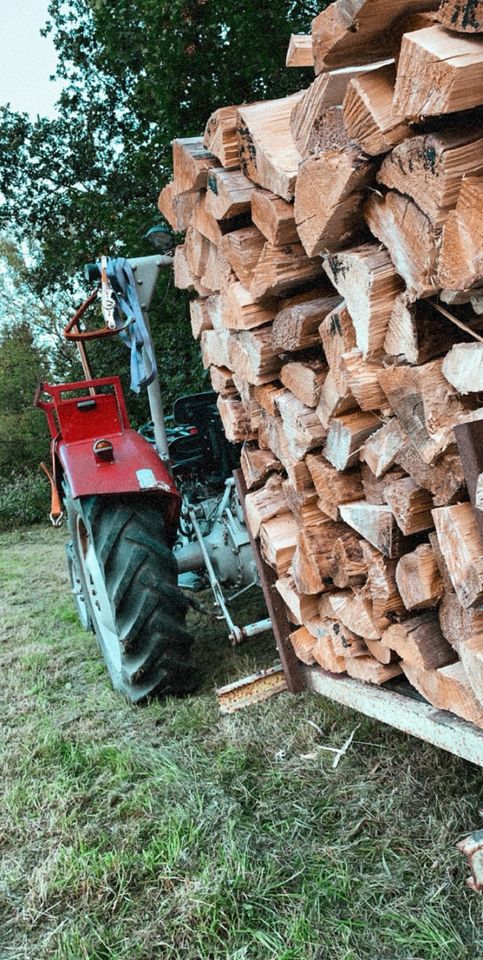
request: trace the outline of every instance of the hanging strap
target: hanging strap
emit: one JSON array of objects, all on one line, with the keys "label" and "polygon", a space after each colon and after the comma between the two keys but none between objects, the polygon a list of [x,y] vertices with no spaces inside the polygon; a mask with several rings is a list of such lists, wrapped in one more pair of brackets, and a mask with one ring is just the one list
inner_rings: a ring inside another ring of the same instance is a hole
[{"label": "hanging strap", "polygon": [[[108,258],[106,265],[106,274],[112,289],[116,302],[114,313],[116,320],[118,331],[121,337],[131,351],[131,389],[138,394],[141,388],[146,387],[153,381],[157,373],[157,366],[152,342],[145,321],[138,295],[136,283],[132,267],[126,258]],[[148,374],[146,368],[145,359],[146,357],[151,368]],[[126,318],[126,323],[122,325],[121,314]]]},{"label": "hanging strap", "polygon": [[50,518],[51,522],[54,527],[58,527],[62,526],[64,514],[62,508],[61,502],[54,475],[48,468],[44,462],[41,462],[39,466],[46,475],[50,483],[51,489],[51,503]]}]

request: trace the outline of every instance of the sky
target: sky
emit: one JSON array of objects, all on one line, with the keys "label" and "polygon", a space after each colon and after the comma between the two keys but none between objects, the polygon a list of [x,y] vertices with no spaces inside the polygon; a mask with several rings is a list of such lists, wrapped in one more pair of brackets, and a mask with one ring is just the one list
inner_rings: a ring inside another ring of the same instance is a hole
[{"label": "sky", "polygon": [[47,19],[48,0],[0,0],[0,106],[9,102],[12,109],[27,112],[34,118],[38,115],[51,117],[55,115],[54,104],[60,89],[60,85],[49,81],[50,75],[54,72],[56,64],[56,53],[51,39],[40,37],[40,29],[44,26]]}]

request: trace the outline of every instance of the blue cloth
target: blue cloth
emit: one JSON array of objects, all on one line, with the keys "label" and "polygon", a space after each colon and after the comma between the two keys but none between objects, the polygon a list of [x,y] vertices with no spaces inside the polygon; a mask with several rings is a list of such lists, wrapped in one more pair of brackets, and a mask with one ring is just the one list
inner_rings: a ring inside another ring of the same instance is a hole
[{"label": "blue cloth", "polygon": [[[157,373],[157,366],[152,342],[145,321],[139,300],[133,269],[126,258],[109,258],[107,262],[107,274],[116,299],[115,318],[117,325],[122,326],[128,321],[128,326],[120,332],[121,339],[125,342],[131,352],[131,389],[137,393],[153,381]],[[150,374],[146,373],[145,356],[148,358],[151,368]]]}]

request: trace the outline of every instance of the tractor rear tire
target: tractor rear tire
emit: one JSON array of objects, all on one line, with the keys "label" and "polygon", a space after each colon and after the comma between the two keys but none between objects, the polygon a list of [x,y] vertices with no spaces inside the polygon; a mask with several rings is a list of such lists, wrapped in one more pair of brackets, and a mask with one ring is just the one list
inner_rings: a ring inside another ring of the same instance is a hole
[{"label": "tractor rear tire", "polygon": [[90,496],[75,499],[66,491],[65,506],[72,539],[70,571],[74,589],[77,583],[76,605],[85,604],[87,616],[82,619],[84,626],[92,626],[105,661],[114,687],[134,704],[153,696],[180,695],[191,691],[196,687],[190,653],[193,639],[186,629],[187,600],[178,586],[176,561],[167,543],[161,502],[142,495]]}]

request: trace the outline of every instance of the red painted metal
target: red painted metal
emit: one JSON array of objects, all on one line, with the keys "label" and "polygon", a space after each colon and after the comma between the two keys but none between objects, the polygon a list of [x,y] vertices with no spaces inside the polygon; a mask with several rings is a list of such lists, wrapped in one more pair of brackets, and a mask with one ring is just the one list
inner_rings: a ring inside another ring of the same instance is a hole
[{"label": "red painted metal", "polygon": [[[176,535],[181,503],[181,498],[166,465],[162,462],[151,444],[130,427],[119,377],[112,377],[53,386],[43,383],[39,385],[34,402],[46,414],[52,439],[51,443],[53,460],[59,463],[68,481],[73,497],[135,493],[158,497],[165,516],[168,542],[173,543]],[[104,439],[113,444],[113,460],[104,461],[96,457],[93,447],[95,442]]]}]

